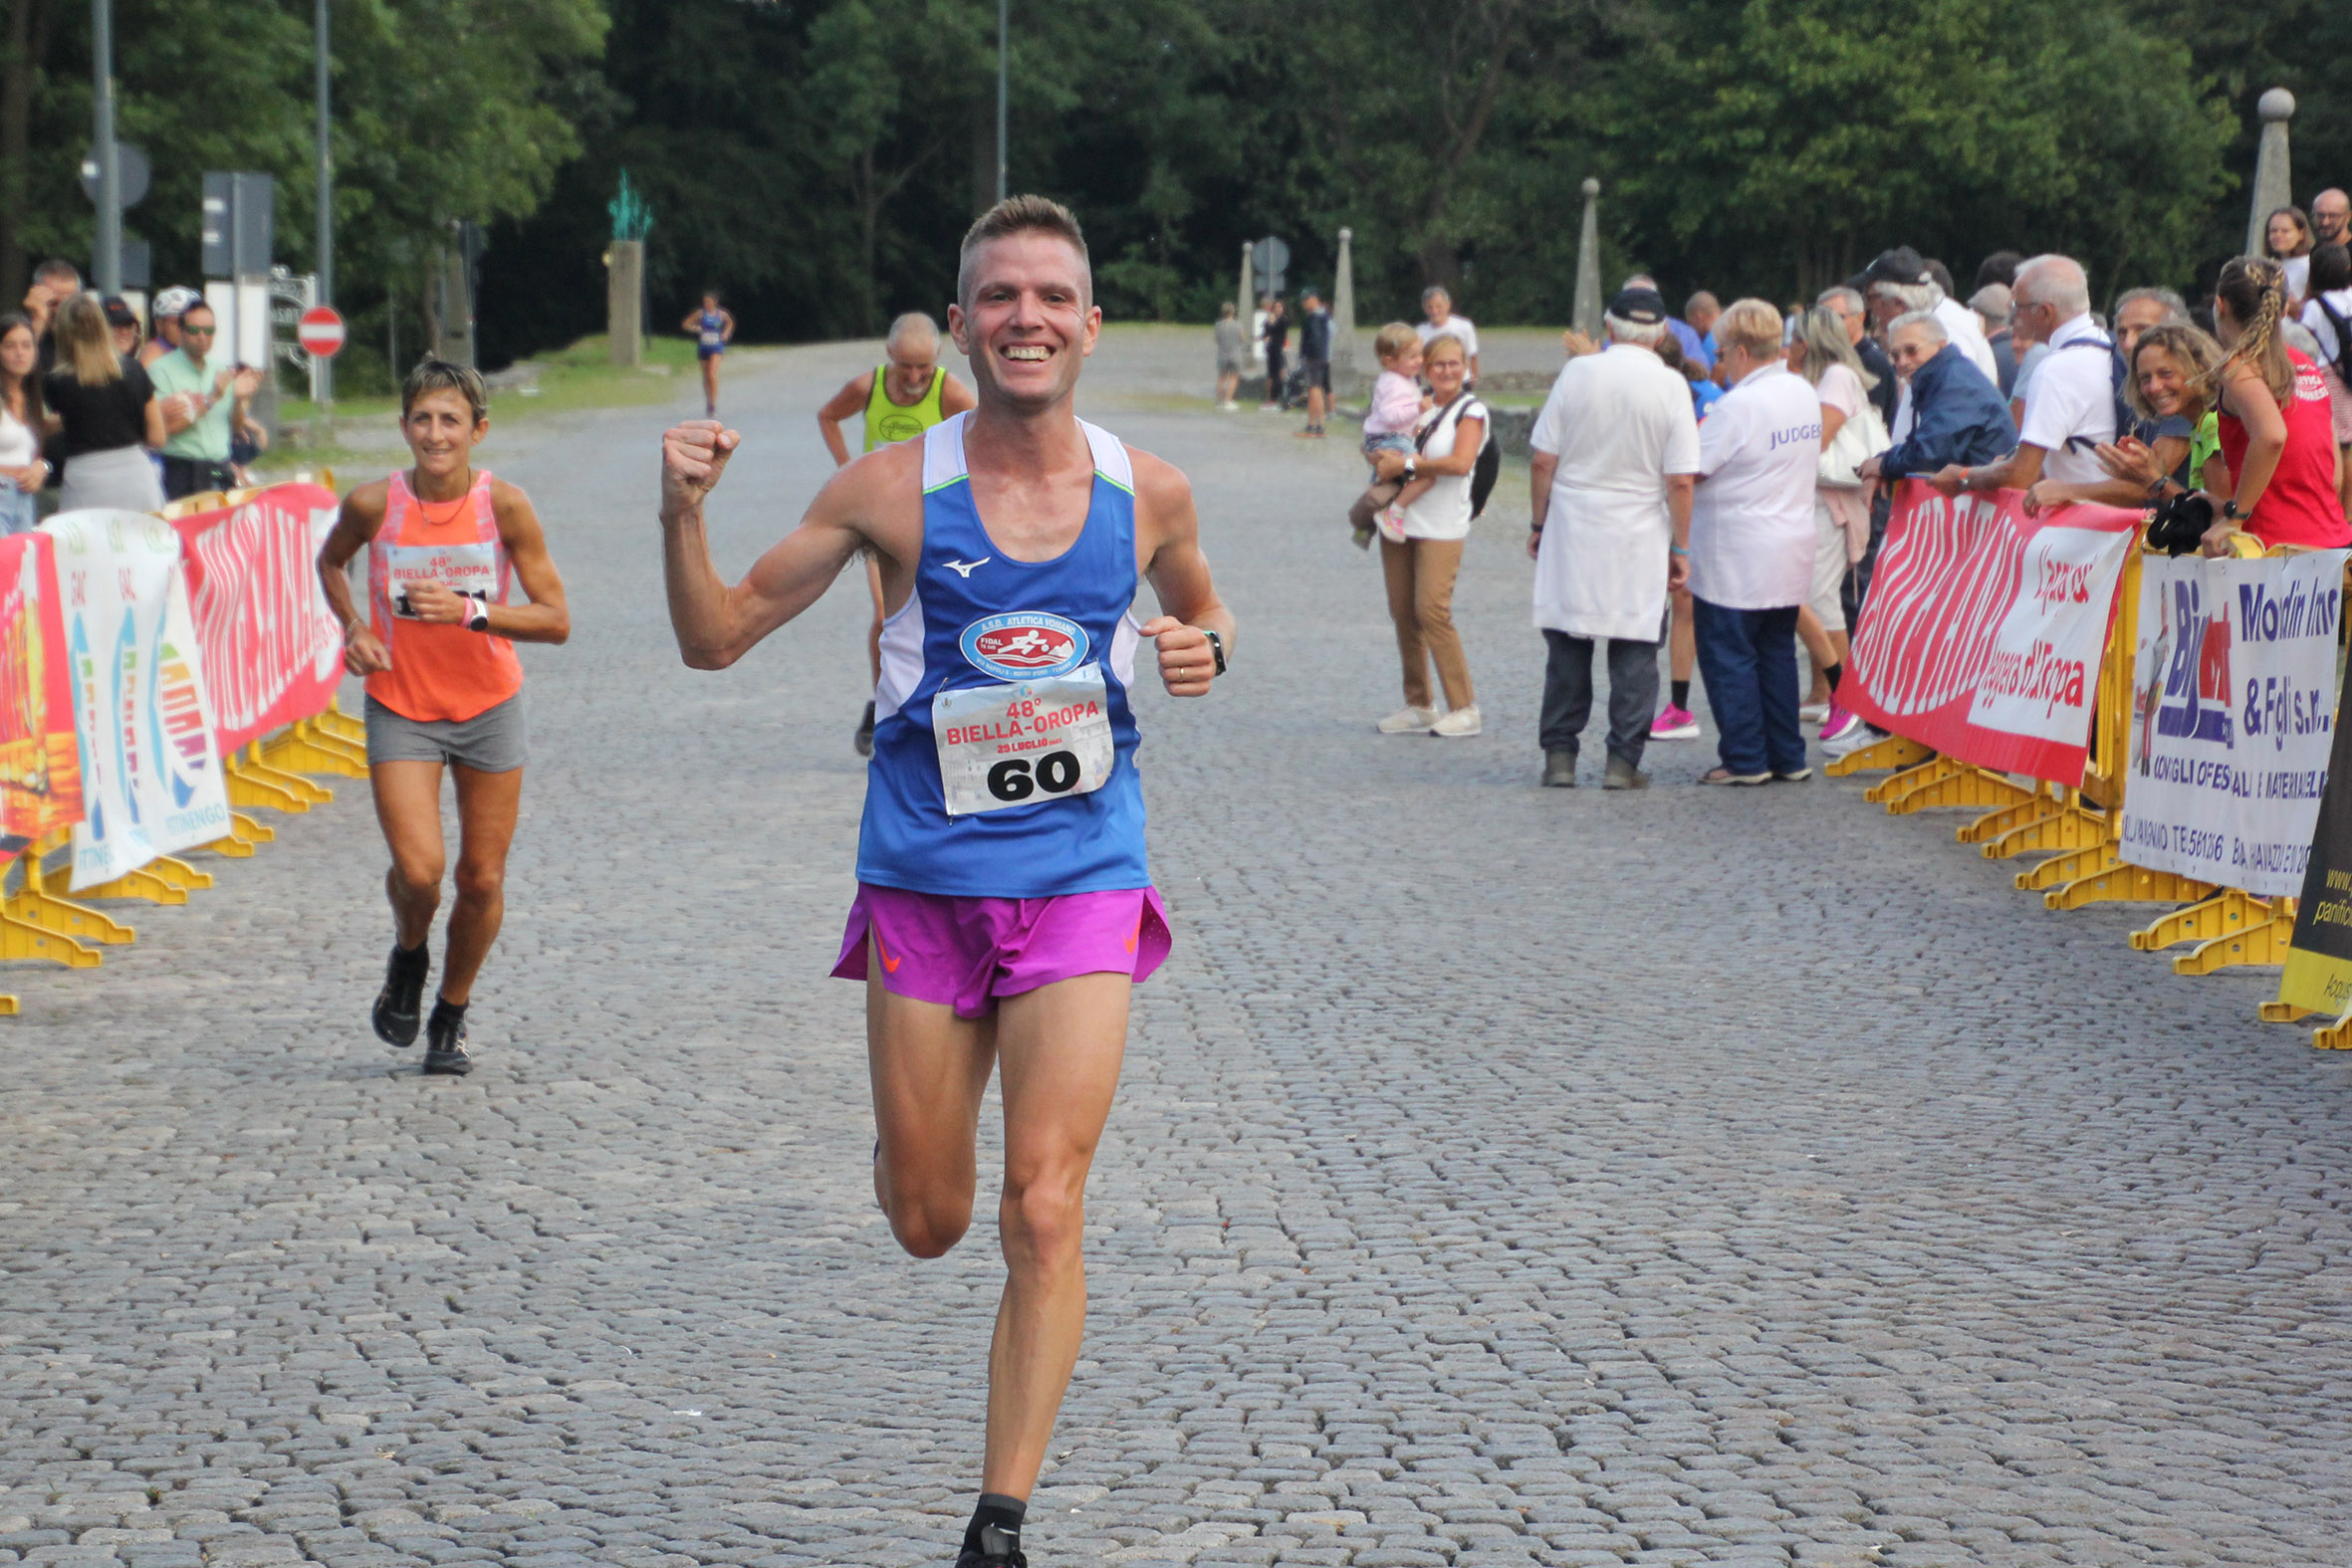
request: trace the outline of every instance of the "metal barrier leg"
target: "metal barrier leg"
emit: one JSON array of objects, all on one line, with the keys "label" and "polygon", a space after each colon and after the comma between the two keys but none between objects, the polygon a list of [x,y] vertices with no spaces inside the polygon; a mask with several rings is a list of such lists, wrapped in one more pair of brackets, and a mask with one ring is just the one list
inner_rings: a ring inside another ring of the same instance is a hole
[{"label": "metal barrier leg", "polygon": [[2044,893],[2045,908],[2068,911],[2106,902],[2153,902],[2179,905],[2197,902],[2216,891],[2215,886],[2180,875],[2119,862],[2111,868],[2051,888]]},{"label": "metal barrier leg", "polygon": [[21,881],[19,891],[0,903],[0,912],[41,930],[86,943],[113,945],[130,943],[135,935],[132,928],[99,911],[54,895],[48,889],[37,849],[30,846],[19,858]]},{"label": "metal barrier leg", "polygon": [[2236,934],[2214,938],[2174,960],[2175,974],[2206,975],[2231,967],[2283,965],[2291,942],[2293,923],[2292,915],[2274,911],[2270,919]]},{"label": "metal barrier leg", "polygon": [[2019,890],[2042,891],[2113,869],[2121,863],[2115,838],[2109,836],[2096,842],[2057,855],[2015,875],[2014,883]]},{"label": "metal barrier leg", "polygon": [[2210,898],[2163,916],[2130,936],[2130,947],[2142,951],[2154,951],[2183,942],[2210,942],[2218,938],[2235,936],[2272,920],[2274,912],[2269,901],[2255,898],[2235,888],[2224,888]]},{"label": "metal barrier leg", "polygon": [[1889,737],[1828,762],[1823,769],[1825,777],[1842,778],[1873,771],[1909,769],[1931,761],[1936,754],[1918,742],[1900,736]]},{"label": "metal barrier leg", "polygon": [[1910,814],[1923,809],[1954,806],[1973,807],[1997,807],[2029,803],[2034,792],[2013,784],[2002,776],[1986,769],[1963,767],[1948,775],[1924,781],[1906,790],[1889,792],[1884,801],[1888,814]]},{"label": "metal barrier leg", "polygon": [[50,932],[0,912],[0,960],[43,960],[78,969],[99,967],[103,961],[99,951],[65,936]]}]

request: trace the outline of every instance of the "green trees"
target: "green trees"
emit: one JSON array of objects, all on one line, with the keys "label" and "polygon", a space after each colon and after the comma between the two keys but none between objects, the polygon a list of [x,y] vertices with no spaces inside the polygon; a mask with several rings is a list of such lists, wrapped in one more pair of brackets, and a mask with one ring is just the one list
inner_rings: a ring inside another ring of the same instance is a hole
[{"label": "green trees", "polygon": [[[1986,250],[2061,248],[2083,257],[2101,294],[2144,281],[2183,285],[2238,242],[2255,93],[2277,82],[2297,92],[2297,194],[2352,175],[2352,97],[2329,69],[2352,48],[2352,10],[2317,0],[2247,10],[2207,0],[1013,0],[1011,182],[1069,200],[1087,221],[1103,304],[1114,316],[1205,319],[1230,289],[1238,242],[1272,230],[1293,243],[1293,282],[1326,281],[1335,230],[1353,228],[1363,313],[1407,315],[1423,283],[1443,280],[1482,319],[1562,319],[1568,311],[1581,178],[1600,176],[1607,270],[1645,266],[1679,292],[1808,294],[1900,240],[1943,258],[1965,282]],[[995,0],[336,0],[340,270],[357,343],[377,341],[390,310],[415,319],[453,219],[491,225],[481,316],[491,358],[601,328],[604,204],[624,166],[657,210],[648,264],[657,323],[717,285],[753,338],[867,333],[904,308],[945,309],[957,235],[994,188]],[[259,167],[281,175],[280,252],[301,266],[308,246],[310,0],[118,0],[123,131],[154,155],[156,190],[131,217],[167,279],[193,273],[197,176],[204,167]],[[88,119],[87,7],[79,0],[0,0],[0,290],[20,286],[27,252],[87,253],[91,210],[72,182]]]}]

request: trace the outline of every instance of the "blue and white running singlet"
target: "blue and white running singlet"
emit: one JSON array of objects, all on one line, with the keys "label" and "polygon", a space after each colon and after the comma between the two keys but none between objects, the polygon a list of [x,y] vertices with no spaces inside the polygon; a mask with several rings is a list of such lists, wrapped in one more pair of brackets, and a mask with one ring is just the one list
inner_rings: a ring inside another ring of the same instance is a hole
[{"label": "blue and white running singlet", "polygon": [[1142,793],[1133,756],[1139,739],[1126,696],[1140,635],[1132,611],[1137,585],[1132,469],[1120,440],[1081,420],[1095,466],[1089,510],[1077,542],[1056,560],[1029,563],[1006,557],[992,543],[977,514],[962,446],[967,416],[960,413],[924,432],[923,541],[911,596],[883,625],[873,744],[856,869],[862,883],[954,896],[1027,898],[1148,887]]}]

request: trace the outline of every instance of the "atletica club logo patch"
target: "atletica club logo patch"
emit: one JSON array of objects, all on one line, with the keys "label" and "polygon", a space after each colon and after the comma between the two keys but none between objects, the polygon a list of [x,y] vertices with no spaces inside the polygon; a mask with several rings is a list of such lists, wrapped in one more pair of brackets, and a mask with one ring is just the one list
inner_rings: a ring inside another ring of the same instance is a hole
[{"label": "atletica club logo patch", "polygon": [[959,640],[961,650],[972,666],[1001,681],[1019,681],[1066,675],[1086,660],[1090,641],[1083,627],[1063,617],[1037,611],[1019,611],[986,616],[968,625]]}]

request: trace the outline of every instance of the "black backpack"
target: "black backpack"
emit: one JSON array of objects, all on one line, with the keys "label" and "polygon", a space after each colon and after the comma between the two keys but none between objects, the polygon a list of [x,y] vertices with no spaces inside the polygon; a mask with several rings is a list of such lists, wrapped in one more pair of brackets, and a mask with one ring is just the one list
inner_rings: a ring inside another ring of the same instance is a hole
[{"label": "black backpack", "polygon": [[2352,326],[2328,304],[2324,298],[2314,295],[2313,300],[2332,327],[2338,338],[2338,350],[2334,363],[2337,373],[2348,385],[2352,385]]},{"label": "black backpack", "polygon": [[[1501,452],[1494,433],[1491,411],[1483,421],[1482,448],[1473,466],[1470,493],[1473,521],[1481,515],[1499,479]],[[1415,451],[1420,452],[1439,425],[1450,419],[1457,421],[1468,412],[1465,403],[1472,401],[1472,394],[1466,390],[1449,403],[1415,440]]]},{"label": "black backpack", "polygon": [[[2115,439],[2120,441],[2125,435],[2139,433],[2145,421],[2131,408],[2125,390],[2129,368],[2119,348],[2110,337],[2077,337],[2054,348],[2053,352],[2077,348],[2103,348],[2109,360]],[[2069,448],[2091,447],[2097,444],[2088,437],[2070,436],[2065,443]]]}]

